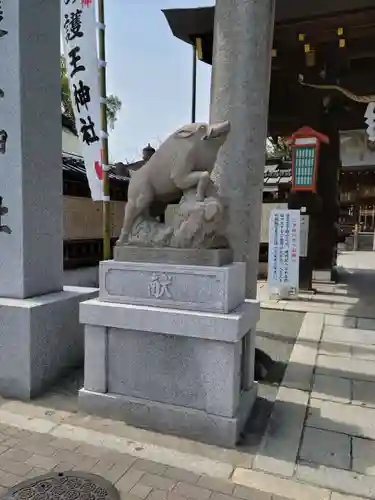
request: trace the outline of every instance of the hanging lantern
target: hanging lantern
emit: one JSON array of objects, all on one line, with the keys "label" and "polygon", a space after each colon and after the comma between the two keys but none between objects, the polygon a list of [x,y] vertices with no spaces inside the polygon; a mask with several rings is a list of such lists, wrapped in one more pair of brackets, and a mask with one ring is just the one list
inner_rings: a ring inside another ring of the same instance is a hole
[{"label": "hanging lantern", "polygon": [[307,191],[316,193],[317,179],[317,173],[319,161],[319,155],[321,143],[329,144],[329,137],[316,131],[310,127],[305,126],[300,129],[287,139],[287,142],[292,145],[293,150],[292,161],[292,191]]}]

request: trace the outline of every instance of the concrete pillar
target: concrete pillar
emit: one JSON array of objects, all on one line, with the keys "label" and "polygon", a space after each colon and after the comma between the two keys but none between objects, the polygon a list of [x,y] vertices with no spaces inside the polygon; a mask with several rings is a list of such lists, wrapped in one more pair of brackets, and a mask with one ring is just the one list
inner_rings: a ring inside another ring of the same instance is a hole
[{"label": "concrete pillar", "polygon": [[259,256],[259,247],[265,158],[270,80],[271,52],[272,48],[275,0],[216,0],[210,122],[229,119],[233,128],[229,137],[220,154],[212,177],[217,182],[221,194],[228,203],[230,220],[228,234],[236,259],[247,263],[247,296],[255,299]]},{"label": "concrete pillar", "polygon": [[14,398],[29,399],[53,382],[59,374],[77,365],[83,359],[83,333],[78,317],[80,301],[93,296],[97,292],[90,289],[63,288],[62,175],[62,145],[60,90],[60,0],[2,0],[0,22],[0,146],[0,372],[0,395]]},{"label": "concrete pillar", "polygon": [[63,263],[62,230],[62,178],[61,155],[62,149],[60,79],[58,67],[60,52],[60,2],[56,0],[9,0],[2,2],[3,17],[0,27],[8,33],[0,38],[0,85],[4,95],[0,100],[0,129],[5,130],[7,138],[5,153],[0,154],[0,195],[3,199],[1,204],[8,210],[1,223],[9,228],[7,232],[0,232],[0,297],[24,298],[62,290]]}]

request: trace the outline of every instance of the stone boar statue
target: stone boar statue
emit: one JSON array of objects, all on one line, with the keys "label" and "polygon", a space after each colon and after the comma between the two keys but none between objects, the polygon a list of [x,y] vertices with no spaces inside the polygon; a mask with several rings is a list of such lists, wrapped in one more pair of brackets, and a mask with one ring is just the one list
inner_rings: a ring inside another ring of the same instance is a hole
[{"label": "stone boar statue", "polygon": [[220,148],[224,143],[230,131],[230,123],[226,121],[221,123],[213,124],[196,123],[183,126],[170,136],[166,140],[154,154],[147,163],[132,175],[128,191],[128,201],[126,205],[122,230],[117,245],[121,245],[126,243],[135,220],[141,215],[147,216],[151,202],[158,201],[169,202],[176,199],[182,192],[196,187],[197,193],[197,201],[204,201],[205,193]]}]

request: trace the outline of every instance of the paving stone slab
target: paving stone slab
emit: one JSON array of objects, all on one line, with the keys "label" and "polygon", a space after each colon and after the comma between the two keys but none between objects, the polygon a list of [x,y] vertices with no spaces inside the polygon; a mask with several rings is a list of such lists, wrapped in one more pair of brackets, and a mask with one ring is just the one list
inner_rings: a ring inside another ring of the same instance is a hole
[{"label": "paving stone slab", "polygon": [[332,466],[337,468],[350,469],[350,464],[351,460],[350,456],[351,450],[351,446],[350,437],[346,435],[307,427],[304,432],[303,439],[300,451],[300,459],[304,461],[311,462],[322,465]]},{"label": "paving stone slab", "polygon": [[319,342],[323,331],[324,323],[324,315],[317,313],[307,312],[305,316],[298,335],[298,340],[303,341],[305,340]]},{"label": "paving stone slab", "polygon": [[352,345],[364,344],[367,345],[375,345],[375,333],[372,331],[364,329],[330,326],[326,326],[324,329],[322,339],[324,341],[329,341],[345,343]]},{"label": "paving stone slab", "polygon": [[375,442],[367,439],[357,438],[352,438],[352,444],[353,470],[367,475],[375,475]]},{"label": "paving stone slab", "polygon": [[358,318],[358,328],[366,330],[375,330],[375,319],[363,318]]},{"label": "paving stone slab", "polygon": [[316,372],[318,374],[343,378],[360,380],[371,381],[375,381],[375,361],[351,358],[344,358],[333,356],[319,355],[317,359]]},{"label": "paving stone slab", "polygon": [[357,324],[357,318],[348,316],[332,315],[327,314],[326,316],[325,314],[325,325],[330,326],[337,326],[351,328],[355,328]]},{"label": "paving stone slab", "polygon": [[290,389],[285,387],[280,387],[266,431],[254,461],[254,468],[291,477],[293,474],[306,413],[308,398],[308,393],[294,389]]},{"label": "paving stone slab", "polygon": [[351,346],[351,356],[356,359],[366,359],[368,360],[375,361],[375,346],[371,346],[367,345],[366,346],[360,345],[355,345]]},{"label": "paving stone slab", "polygon": [[353,399],[353,404],[359,405],[361,406],[375,408],[375,383],[355,380],[352,381]]},{"label": "paving stone slab", "polygon": [[332,402],[315,399],[311,399],[306,424],[307,426],[341,433],[353,436],[362,437],[370,439],[375,439],[375,409],[371,408],[365,408],[358,406]]},{"label": "paving stone slab", "polygon": [[323,340],[319,346],[319,354],[322,355],[342,357],[346,357],[350,358],[352,354],[351,347],[349,344],[339,343],[338,342],[326,341]]},{"label": "paving stone slab", "polygon": [[279,500],[279,497],[274,496],[269,493],[251,488],[240,486],[235,486],[234,493],[233,492],[234,497],[243,500]]},{"label": "paving stone slab", "polygon": [[294,389],[298,389],[302,391],[309,391],[311,387],[314,367],[315,366],[318,349],[318,344],[306,345],[302,343],[298,339],[292,351],[283,379],[282,384],[283,386]]},{"label": "paving stone slab", "polygon": [[318,485],[319,486],[342,493],[352,495],[356,495],[368,498],[375,499],[375,478],[350,471],[323,466],[311,465],[306,465],[302,464],[297,466],[296,475],[297,479]]},{"label": "paving stone slab", "polygon": [[351,381],[348,379],[316,374],[314,378],[313,387],[311,395],[312,398],[333,401],[348,404],[351,399]]}]

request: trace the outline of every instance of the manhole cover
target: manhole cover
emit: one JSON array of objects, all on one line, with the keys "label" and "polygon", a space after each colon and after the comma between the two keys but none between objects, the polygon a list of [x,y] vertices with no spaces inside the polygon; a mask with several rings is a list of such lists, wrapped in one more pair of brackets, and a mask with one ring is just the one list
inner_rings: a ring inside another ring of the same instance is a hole
[{"label": "manhole cover", "polygon": [[10,489],[5,495],[1,497],[1,500],[100,500],[120,500],[120,496],[114,486],[103,478],[98,476],[74,471],[75,472],[53,473],[47,474],[21,483]]}]

